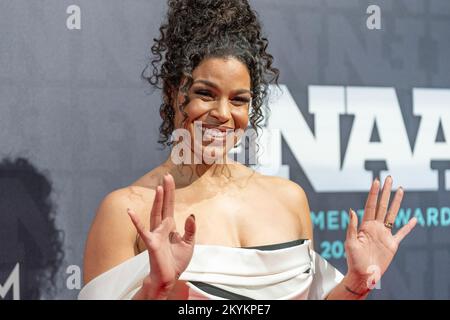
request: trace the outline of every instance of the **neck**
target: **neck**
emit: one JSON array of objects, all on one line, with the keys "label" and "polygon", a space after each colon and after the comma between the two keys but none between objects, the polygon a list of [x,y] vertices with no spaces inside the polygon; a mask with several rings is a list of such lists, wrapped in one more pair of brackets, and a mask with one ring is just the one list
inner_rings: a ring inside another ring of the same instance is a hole
[{"label": "neck", "polygon": [[177,187],[185,187],[195,182],[206,181],[227,182],[231,181],[234,176],[233,173],[236,173],[237,169],[238,163],[228,158],[222,163],[218,163],[208,164],[204,163],[198,164],[176,164],[172,161],[170,155],[163,165],[165,171],[170,173],[174,178]]}]

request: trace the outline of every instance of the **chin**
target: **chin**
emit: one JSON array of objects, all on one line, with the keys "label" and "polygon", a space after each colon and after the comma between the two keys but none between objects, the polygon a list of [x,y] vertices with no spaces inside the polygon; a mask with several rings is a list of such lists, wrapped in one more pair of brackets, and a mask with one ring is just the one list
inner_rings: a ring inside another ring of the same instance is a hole
[{"label": "chin", "polygon": [[202,127],[199,131],[191,130],[191,138],[192,136],[191,144],[193,151],[195,155],[196,159],[201,159],[201,162],[205,164],[222,164],[226,161],[228,152],[233,148],[239,138],[236,135],[234,130],[225,134],[218,132],[208,132]]},{"label": "chin", "polygon": [[227,160],[224,160],[229,150],[221,146],[215,146],[210,144],[208,145],[202,144],[204,145],[197,145],[197,147],[194,147],[192,151],[195,155],[195,159],[200,159],[195,163],[210,164],[208,165],[215,164],[222,164]]},{"label": "chin", "polygon": [[210,164],[222,164],[226,163],[227,160],[226,156],[228,152],[227,148],[221,147],[215,147],[205,146],[202,151],[203,155],[202,159],[203,163]]}]

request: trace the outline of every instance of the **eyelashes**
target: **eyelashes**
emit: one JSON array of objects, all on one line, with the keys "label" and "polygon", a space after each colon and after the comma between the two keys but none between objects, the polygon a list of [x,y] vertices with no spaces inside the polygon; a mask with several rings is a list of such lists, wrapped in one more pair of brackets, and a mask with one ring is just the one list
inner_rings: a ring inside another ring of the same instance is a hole
[{"label": "eyelashes", "polygon": [[196,93],[195,94],[200,96],[203,97],[213,98],[213,94],[208,91],[204,90],[198,90],[194,92]]},{"label": "eyelashes", "polygon": [[[193,92],[203,100],[206,101],[213,101],[215,97],[213,93],[207,90],[197,90]],[[250,98],[239,96],[237,96],[233,98],[230,100],[236,104],[242,105],[245,104],[249,104],[251,100]]]}]

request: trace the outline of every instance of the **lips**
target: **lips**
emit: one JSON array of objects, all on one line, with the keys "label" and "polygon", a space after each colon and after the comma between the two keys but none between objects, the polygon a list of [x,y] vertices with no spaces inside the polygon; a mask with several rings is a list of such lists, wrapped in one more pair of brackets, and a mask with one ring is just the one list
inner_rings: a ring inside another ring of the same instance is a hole
[{"label": "lips", "polygon": [[202,129],[212,129],[226,132],[228,130],[234,130],[234,128],[226,126],[220,126],[214,125],[203,123],[202,125]]},{"label": "lips", "polygon": [[215,126],[206,124],[202,124],[202,132],[204,140],[210,141],[213,140],[225,140],[227,136],[233,133],[234,129],[230,127],[222,126]]}]

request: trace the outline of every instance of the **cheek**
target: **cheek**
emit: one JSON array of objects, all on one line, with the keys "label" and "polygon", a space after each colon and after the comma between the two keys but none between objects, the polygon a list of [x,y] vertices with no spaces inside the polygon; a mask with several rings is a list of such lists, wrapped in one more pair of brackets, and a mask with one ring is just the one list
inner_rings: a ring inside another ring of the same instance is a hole
[{"label": "cheek", "polygon": [[235,128],[239,128],[244,129],[248,126],[249,116],[249,112],[247,108],[243,108],[235,110],[233,113],[232,112]]},{"label": "cheek", "polygon": [[[178,109],[176,111],[175,120],[177,124],[177,127],[184,127],[188,125],[188,124],[197,120],[201,120],[200,118],[208,112],[208,106],[197,99],[193,100],[185,106],[184,111],[187,117],[186,121],[185,119],[185,115]],[[184,119],[185,121],[184,126],[183,123]]]},{"label": "cheek", "polygon": [[194,99],[186,106],[185,110],[186,114],[187,112],[188,120],[186,120],[191,122],[196,120],[200,120],[201,117],[207,114],[210,108],[209,108],[208,104],[198,99]]}]

